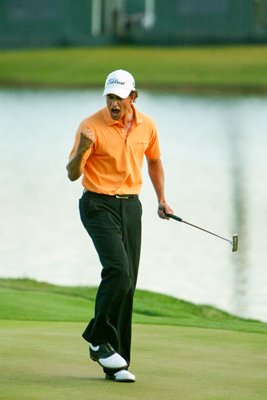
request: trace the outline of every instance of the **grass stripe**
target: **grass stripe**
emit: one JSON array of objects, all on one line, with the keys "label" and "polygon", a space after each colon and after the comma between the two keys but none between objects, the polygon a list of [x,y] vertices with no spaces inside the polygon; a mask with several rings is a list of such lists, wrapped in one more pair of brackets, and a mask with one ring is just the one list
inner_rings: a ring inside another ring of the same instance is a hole
[{"label": "grass stripe", "polygon": [[84,48],[20,50],[0,51],[0,86],[21,86],[60,87],[95,87],[102,88],[104,78],[111,70],[119,68],[128,69],[133,73],[140,88],[151,88],[175,90],[212,91],[257,92],[267,93],[267,45],[244,46],[171,47],[118,47]]},{"label": "grass stripe", "polygon": [[[46,283],[37,282],[33,280],[25,279],[0,279],[0,319],[11,320],[54,321],[84,322],[89,320],[93,316],[96,288],[82,287],[63,287]],[[267,334],[267,324],[256,321],[239,318],[210,306],[204,305],[197,305],[165,295],[141,290],[137,290],[135,298],[133,319],[134,323],[147,324],[190,326],[253,332]]]}]

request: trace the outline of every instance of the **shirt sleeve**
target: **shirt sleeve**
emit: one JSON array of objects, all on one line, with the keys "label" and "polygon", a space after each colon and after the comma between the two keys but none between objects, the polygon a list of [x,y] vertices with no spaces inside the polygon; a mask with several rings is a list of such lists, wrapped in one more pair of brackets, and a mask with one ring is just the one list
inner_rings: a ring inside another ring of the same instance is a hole
[{"label": "shirt sleeve", "polygon": [[161,154],[160,150],[159,141],[157,130],[155,126],[154,126],[151,133],[149,144],[145,152],[145,155],[150,159],[155,159],[160,158]]}]

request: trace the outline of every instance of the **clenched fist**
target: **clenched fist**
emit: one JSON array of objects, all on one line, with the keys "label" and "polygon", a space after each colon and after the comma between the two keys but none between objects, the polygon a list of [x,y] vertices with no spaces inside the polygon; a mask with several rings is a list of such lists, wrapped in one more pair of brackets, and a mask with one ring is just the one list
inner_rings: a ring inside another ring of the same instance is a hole
[{"label": "clenched fist", "polygon": [[89,128],[83,128],[82,132],[81,130],[80,140],[78,146],[78,152],[82,152],[82,153],[88,150],[92,145],[95,141],[95,137],[93,131]]}]

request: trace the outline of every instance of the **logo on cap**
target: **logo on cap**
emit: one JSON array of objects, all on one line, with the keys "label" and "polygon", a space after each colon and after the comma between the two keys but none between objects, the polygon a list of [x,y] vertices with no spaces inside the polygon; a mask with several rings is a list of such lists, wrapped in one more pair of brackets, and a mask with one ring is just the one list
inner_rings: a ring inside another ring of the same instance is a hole
[{"label": "logo on cap", "polygon": [[125,85],[125,82],[121,81],[120,81],[116,78],[112,78],[108,80],[107,84],[114,84]]}]

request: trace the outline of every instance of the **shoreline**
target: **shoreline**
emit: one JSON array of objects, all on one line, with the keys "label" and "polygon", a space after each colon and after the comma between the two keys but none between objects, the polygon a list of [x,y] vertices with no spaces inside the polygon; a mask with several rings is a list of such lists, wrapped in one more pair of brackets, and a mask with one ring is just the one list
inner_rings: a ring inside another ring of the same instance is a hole
[{"label": "shoreline", "polygon": [[[0,306],[1,316],[0,320],[31,320],[81,322],[85,320],[85,309],[93,311],[97,287],[93,286],[71,286],[59,285],[27,278],[0,278],[0,290],[3,301]],[[137,289],[135,296],[133,316],[133,323],[138,324],[166,325],[175,326],[188,326],[201,328],[218,329],[259,333],[267,334],[267,322],[256,319],[240,317],[211,305],[203,305],[184,300],[162,293],[147,290]],[[43,296],[50,296],[49,302],[51,306],[44,310],[32,306],[32,304],[42,303]],[[71,311],[68,306],[71,302],[73,306]],[[20,304],[20,307],[14,307],[14,304]]]}]

